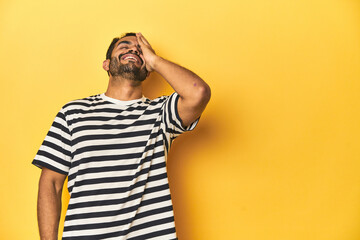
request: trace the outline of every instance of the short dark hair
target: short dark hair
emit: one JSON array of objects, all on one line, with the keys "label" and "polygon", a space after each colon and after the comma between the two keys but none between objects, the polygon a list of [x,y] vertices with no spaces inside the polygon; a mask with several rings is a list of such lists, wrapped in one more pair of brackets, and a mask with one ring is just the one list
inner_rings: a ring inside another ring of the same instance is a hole
[{"label": "short dark hair", "polygon": [[106,53],[106,59],[111,59],[111,55],[116,43],[122,38],[129,36],[136,36],[136,33],[130,32],[126,33],[125,32],[122,36],[114,38],[111,43]]}]

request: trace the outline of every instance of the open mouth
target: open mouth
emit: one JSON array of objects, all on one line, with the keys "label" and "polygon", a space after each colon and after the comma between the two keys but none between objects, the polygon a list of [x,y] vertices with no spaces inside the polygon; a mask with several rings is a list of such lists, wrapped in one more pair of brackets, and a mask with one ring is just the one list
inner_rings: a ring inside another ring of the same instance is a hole
[{"label": "open mouth", "polygon": [[141,65],[143,61],[142,60],[138,55],[130,53],[122,55],[119,56],[120,59],[125,61],[126,59],[126,61],[139,62]]}]

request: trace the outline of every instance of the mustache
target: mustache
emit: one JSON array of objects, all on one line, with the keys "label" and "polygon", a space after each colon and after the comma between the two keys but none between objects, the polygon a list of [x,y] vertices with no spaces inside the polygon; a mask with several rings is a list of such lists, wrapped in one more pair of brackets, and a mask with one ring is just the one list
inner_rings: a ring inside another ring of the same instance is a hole
[{"label": "mustache", "polygon": [[143,64],[143,60],[142,59],[138,53],[131,50],[127,52],[119,55],[118,58],[119,62],[121,60],[122,56],[127,55],[125,54],[130,54],[135,55],[140,59],[141,63],[141,66]]}]

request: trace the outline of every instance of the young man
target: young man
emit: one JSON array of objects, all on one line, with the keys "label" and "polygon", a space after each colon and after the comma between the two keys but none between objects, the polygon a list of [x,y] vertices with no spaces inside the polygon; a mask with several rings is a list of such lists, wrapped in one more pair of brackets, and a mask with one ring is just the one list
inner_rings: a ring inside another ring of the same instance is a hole
[{"label": "young man", "polygon": [[[109,48],[103,66],[110,76],[107,92],[67,103],[58,113],[45,139],[32,163],[42,169],[39,185],[38,202],[38,222],[41,239],[57,239],[58,228],[61,209],[61,196],[64,179],[68,177],[68,189],[71,196],[64,224],[63,239],[177,239],[176,235],[172,205],[166,170],[166,157],[171,143],[180,133],[194,129],[210,98],[210,88],[202,79],[192,72],[157,55],[141,33],[127,33],[123,37],[114,39]],[[170,96],[164,96],[151,100],[142,96],[142,83],[151,71],[157,71],[176,91]]]}]

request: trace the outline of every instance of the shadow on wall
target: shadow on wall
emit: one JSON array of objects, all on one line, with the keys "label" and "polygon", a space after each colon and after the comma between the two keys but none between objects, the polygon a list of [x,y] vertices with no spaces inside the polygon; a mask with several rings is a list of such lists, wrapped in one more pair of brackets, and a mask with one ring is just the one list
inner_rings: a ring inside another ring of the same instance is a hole
[{"label": "shadow on wall", "polygon": [[[199,123],[193,131],[185,133],[178,137],[172,144],[171,149],[168,155],[167,168],[174,210],[176,228],[179,239],[185,240],[188,239],[193,239],[195,228],[188,222],[192,217],[191,209],[190,208],[191,204],[187,195],[188,190],[185,184],[183,184],[187,178],[185,168],[190,168],[194,160],[193,156],[205,151],[210,146],[216,145],[216,141],[222,138],[221,131],[217,126],[216,121],[218,121],[215,116],[211,116],[207,112],[206,116],[201,116]],[[162,95],[168,94],[173,92],[170,86],[159,75],[151,73],[153,74],[144,83],[144,95],[152,99]],[[207,159],[197,159],[203,162]]]},{"label": "shadow on wall", "polygon": [[[187,174],[188,170],[195,164],[197,165],[205,164],[206,159],[196,159],[194,157],[194,155],[199,156],[199,153],[204,152],[209,146],[213,146],[217,138],[218,140],[214,119],[207,115],[206,118],[202,117],[196,128],[191,132],[186,133],[178,137],[173,143],[168,156],[167,165],[168,175],[174,209],[176,229],[178,234],[179,239],[185,240],[190,239],[194,239],[194,233],[197,227],[190,223],[193,216],[193,214],[190,207],[194,205],[194,204],[190,202],[188,195],[189,191],[189,182]],[[194,159],[198,161],[194,163]],[[187,181],[187,185],[183,183]]]},{"label": "shadow on wall", "polygon": [[[188,239],[193,239],[195,227],[189,224],[189,219],[193,218],[190,208],[191,204],[186,196],[188,191],[184,183],[186,177],[185,168],[192,166],[193,156],[210,146],[213,146],[218,138],[219,133],[215,125],[216,119],[208,114],[207,113],[205,118],[203,115],[200,119],[199,123],[193,131],[184,134],[178,137],[172,144],[168,157],[167,167],[170,186],[174,210],[176,228],[179,239],[185,240]],[[174,92],[162,77],[157,74],[152,73],[144,83],[144,95],[152,99],[166,94]]]}]

